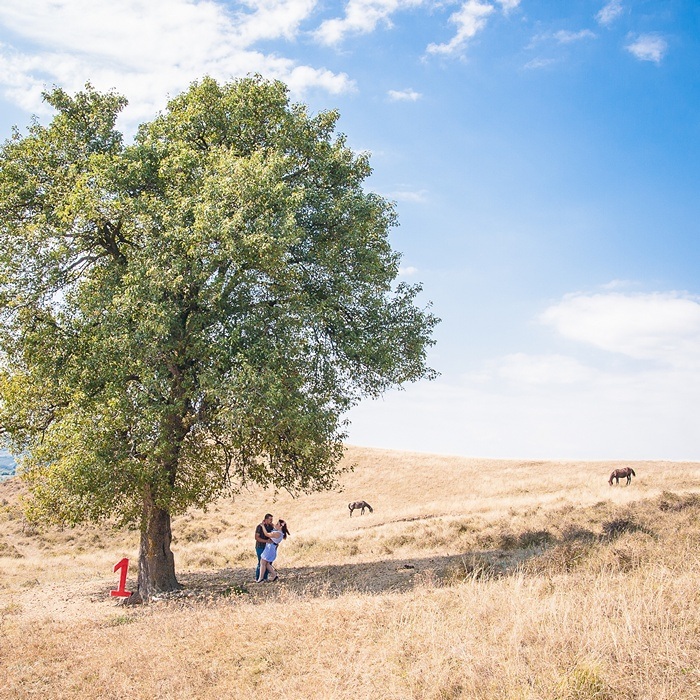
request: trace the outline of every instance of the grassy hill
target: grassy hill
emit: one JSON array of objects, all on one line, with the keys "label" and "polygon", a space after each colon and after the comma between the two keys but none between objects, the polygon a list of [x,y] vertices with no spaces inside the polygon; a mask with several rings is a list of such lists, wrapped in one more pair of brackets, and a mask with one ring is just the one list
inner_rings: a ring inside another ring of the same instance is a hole
[{"label": "grassy hill", "polygon": [[[382,699],[594,700],[696,698],[700,689],[700,573],[697,553],[700,542],[700,463],[634,462],[637,476],[629,487],[609,487],[608,474],[622,463],[596,463],[484,460],[351,448],[346,458],[357,467],[343,478],[344,492],[298,496],[252,490],[174,519],[174,549],[182,591],[140,609],[123,608],[108,594],[118,583],[112,567],[123,557],[136,558],[138,533],[91,527],[38,531],[24,522],[18,505],[23,489],[16,478],[0,483],[0,624],[3,676],[0,698],[255,698],[263,696],[314,700],[369,696]],[[253,584],[253,529],[267,510],[286,519],[293,535],[278,550],[279,584]],[[346,502],[362,498],[372,504],[374,512],[350,517]],[[130,567],[127,588],[135,583],[135,570]]]}]

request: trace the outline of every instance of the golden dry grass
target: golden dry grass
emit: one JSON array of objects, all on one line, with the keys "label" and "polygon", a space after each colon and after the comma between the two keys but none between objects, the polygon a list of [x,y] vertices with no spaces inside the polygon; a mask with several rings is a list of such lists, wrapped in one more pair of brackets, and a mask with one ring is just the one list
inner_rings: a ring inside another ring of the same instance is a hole
[{"label": "golden dry grass", "polygon": [[[254,698],[266,696],[314,700],[367,696],[382,699],[596,700],[700,698],[700,463],[634,462],[637,475],[630,487],[608,487],[608,474],[622,463],[581,463],[474,460],[349,447],[347,458],[358,466],[343,478],[344,492],[292,496],[255,490],[174,519],[174,548],[182,592],[141,608],[123,608],[108,595],[118,580],[111,567],[124,556],[136,559],[137,533],[95,528],[37,531],[26,526],[17,507],[19,485],[15,479],[0,485],[0,698]],[[293,534],[279,551],[280,584],[254,585],[252,529],[267,510],[286,519]],[[347,501],[369,500],[375,513],[349,517]]]}]

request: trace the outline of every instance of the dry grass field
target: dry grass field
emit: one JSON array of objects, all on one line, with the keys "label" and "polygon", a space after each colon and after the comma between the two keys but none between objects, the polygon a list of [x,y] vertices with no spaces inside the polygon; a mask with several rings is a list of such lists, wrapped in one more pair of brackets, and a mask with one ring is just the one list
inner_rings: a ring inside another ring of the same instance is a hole
[{"label": "dry grass field", "polygon": [[[349,448],[346,458],[357,467],[343,477],[344,492],[292,496],[254,490],[175,519],[173,547],[182,591],[140,608],[124,608],[109,593],[118,583],[112,567],[124,556],[136,561],[137,533],[95,527],[38,531],[23,521],[18,505],[21,489],[17,478],[0,484],[0,698],[133,698],[155,700],[253,698],[325,700],[356,697],[399,700],[655,700],[700,698],[700,463],[634,462],[637,476],[629,487],[607,485],[608,474],[622,463],[496,461]],[[286,519],[293,535],[279,549],[280,583],[254,584],[253,529],[267,510]],[[349,517],[347,502],[362,498],[372,504],[375,512]],[[130,570],[126,588],[135,583],[135,570]]]}]

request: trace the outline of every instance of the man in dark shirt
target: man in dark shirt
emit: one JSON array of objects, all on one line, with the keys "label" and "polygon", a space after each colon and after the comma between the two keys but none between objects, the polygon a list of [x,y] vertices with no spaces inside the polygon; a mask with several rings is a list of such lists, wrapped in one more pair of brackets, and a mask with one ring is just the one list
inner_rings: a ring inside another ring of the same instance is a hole
[{"label": "man in dark shirt", "polygon": [[[257,565],[255,579],[257,581],[259,577],[261,555],[264,550],[267,543],[272,541],[268,535],[273,529],[273,516],[270,514],[266,514],[262,522],[257,525],[255,532],[255,547],[257,558]],[[265,581],[268,577],[268,573],[266,570],[264,577]]]}]

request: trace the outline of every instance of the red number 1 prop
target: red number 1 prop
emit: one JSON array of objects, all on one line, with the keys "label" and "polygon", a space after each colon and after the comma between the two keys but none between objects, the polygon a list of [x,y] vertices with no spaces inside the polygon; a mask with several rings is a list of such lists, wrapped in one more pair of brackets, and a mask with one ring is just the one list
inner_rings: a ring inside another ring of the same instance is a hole
[{"label": "red number 1 prop", "polygon": [[114,597],[118,596],[123,597],[127,597],[131,595],[131,592],[125,590],[126,581],[129,562],[128,558],[124,558],[115,565],[113,571],[116,572],[121,570],[118,590],[111,590],[110,595]]}]

